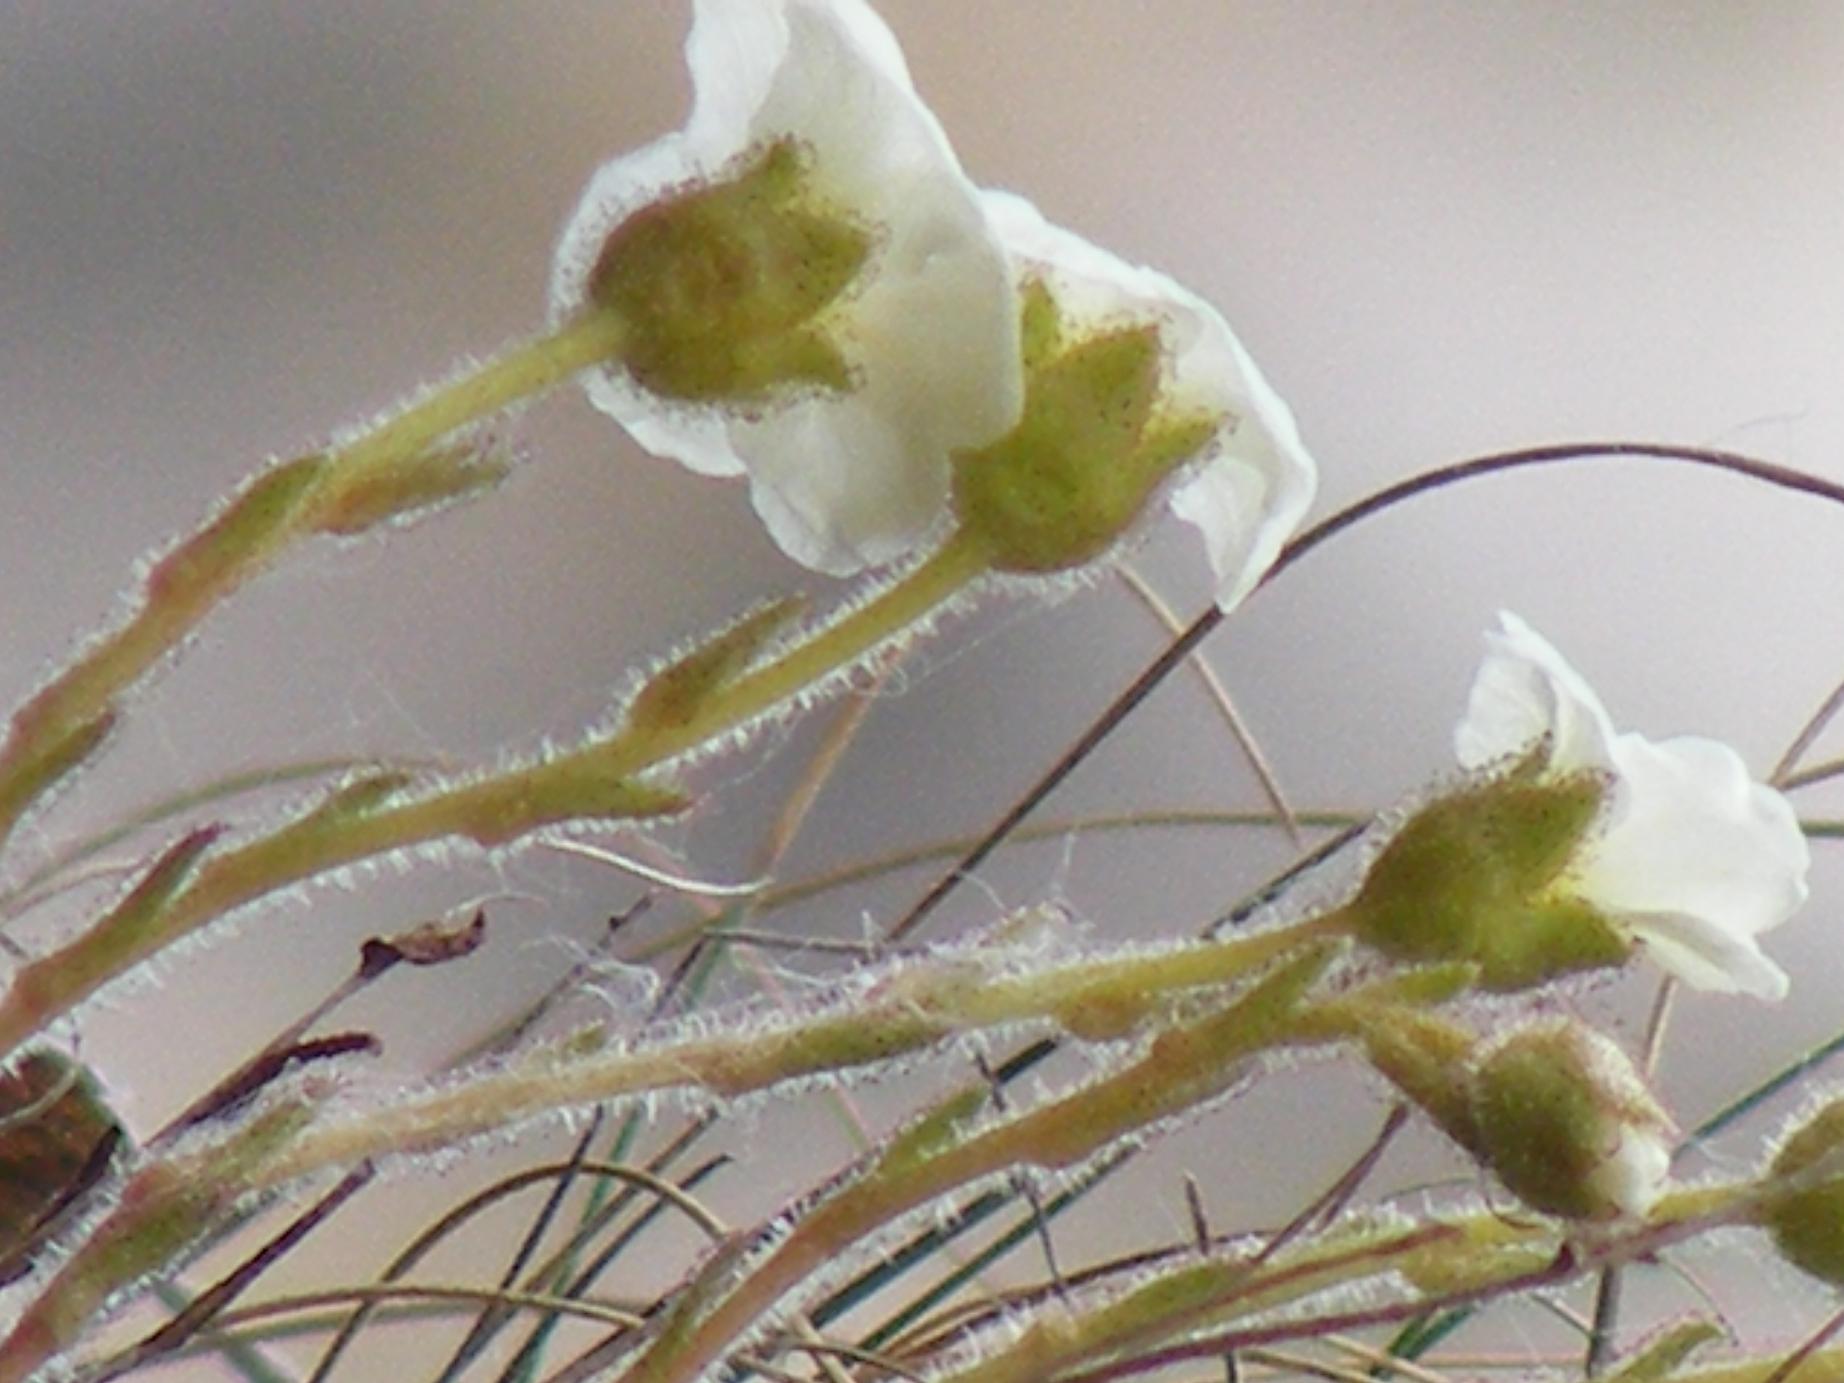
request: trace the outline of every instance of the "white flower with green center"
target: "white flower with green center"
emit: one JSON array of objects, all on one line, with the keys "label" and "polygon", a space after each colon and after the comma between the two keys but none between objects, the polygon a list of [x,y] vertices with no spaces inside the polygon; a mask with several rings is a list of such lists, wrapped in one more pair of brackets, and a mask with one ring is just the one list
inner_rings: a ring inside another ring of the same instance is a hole
[{"label": "white flower with green center", "polygon": [[1575,896],[1648,951],[1661,967],[1694,988],[1780,999],[1787,991],[1787,975],[1759,950],[1755,937],[1785,921],[1806,898],[1810,849],[1785,796],[1753,779],[1739,755],[1725,744],[1691,735],[1655,742],[1634,732],[1618,732],[1596,694],[1554,648],[1517,617],[1502,612],[1455,739],[1460,763],[1471,770],[1535,752],[1541,754],[1540,777],[1559,779],[1587,770],[1604,776],[1607,786],[1600,818],[1552,888]]},{"label": "white flower with green center", "polygon": [[916,95],[895,38],[862,0],[699,0],[685,50],[696,94],[687,126],[600,169],[562,236],[552,273],[552,315],[559,324],[596,310],[615,314],[624,335],[620,361],[587,375],[588,396],[651,450],[710,476],[748,474],[754,503],[780,547],[805,566],[841,575],[902,556],[927,538],[944,516],[949,452],[995,438],[1017,420],[1022,395],[1017,301],[1007,260],[937,121]]},{"label": "white flower with green center", "polygon": [[[1127,263],[1044,219],[1029,202],[1006,192],[985,193],[987,211],[1026,286],[1027,403],[1020,431],[1037,456],[1004,457],[1007,439],[988,449],[1000,463],[1039,473],[1036,484],[1019,483],[1005,522],[1037,520],[1045,531],[1037,542],[1025,541],[1014,565],[1018,570],[1060,570],[1102,554],[1138,522],[1153,492],[1170,482],[1171,508],[1202,531],[1217,584],[1217,603],[1227,612],[1253,589],[1300,522],[1315,493],[1317,473],[1289,411],[1219,313],[1201,298],[1155,270]],[[1094,417],[1069,404],[1071,376],[1087,379]],[[1032,419],[1039,393],[1059,403],[1065,416]],[[1046,297],[1045,325],[1033,331],[1032,290]],[[966,464],[957,458],[957,483],[975,480]],[[1064,453],[1053,475],[1047,453],[1057,445]],[[1065,505],[1056,499],[1059,486],[1071,496]]]}]

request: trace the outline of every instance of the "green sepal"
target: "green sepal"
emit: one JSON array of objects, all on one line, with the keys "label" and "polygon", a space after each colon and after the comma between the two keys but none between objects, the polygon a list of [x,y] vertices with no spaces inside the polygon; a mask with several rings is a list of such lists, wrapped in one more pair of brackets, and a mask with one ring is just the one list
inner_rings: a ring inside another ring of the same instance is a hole
[{"label": "green sepal", "polygon": [[988,446],[957,453],[953,459],[953,504],[962,529],[979,540],[995,570],[1041,574],[1079,567],[1097,558],[1126,534],[1160,483],[1211,442],[1222,420],[1202,414],[1168,413],[1162,406],[1163,346],[1156,326],[1123,327],[1066,344],[1054,301],[1042,286],[1026,284],[1023,323],[1027,372],[1024,411],[1015,429]]},{"label": "green sepal", "polygon": [[1510,1192],[1533,1209],[1573,1221],[1607,1218],[1613,1211],[1593,1189],[1592,1177],[1607,1156],[1618,1129],[1565,1030],[1525,1033],[1494,1051],[1480,1065],[1473,1082],[1471,1111],[1478,1152]]},{"label": "green sepal", "polygon": [[743,672],[765,644],[806,606],[803,597],[788,597],[764,605],[651,675],[630,703],[625,714],[625,730],[633,736],[680,729],[694,720],[716,694]]},{"label": "green sepal", "polygon": [[1578,854],[1600,812],[1607,789],[1601,776],[1589,772],[1544,779],[1524,767],[1437,799],[1418,811],[1391,839],[1371,867],[1350,911],[1357,935],[1390,958],[1404,962],[1469,961],[1479,964],[1482,986],[1497,991],[1521,990],[1568,973],[1619,965],[1629,957],[1632,945],[1594,907],[1555,885]]},{"label": "green sepal", "polygon": [[850,385],[850,368],[814,321],[850,287],[870,257],[874,242],[868,231],[812,194],[809,160],[796,140],[773,141],[723,179],[662,199],[629,216],[608,238],[588,279],[590,301],[623,324],[622,364],[640,386],[662,397],[694,403],[752,405],[800,388],[844,389]]},{"label": "green sepal", "polygon": [[193,874],[200,858],[222,833],[222,826],[204,826],[190,831],[161,854],[147,870],[140,880],[107,915],[94,925],[90,935],[100,941],[103,937],[123,941],[139,937],[149,925],[157,920],[168,903]]},{"label": "green sepal", "polygon": [[1469,1150],[1478,1150],[1478,1132],[1473,1120],[1469,1074],[1478,1043],[1471,1033],[1443,1020],[1400,1007],[1361,1006],[1351,1014],[1369,1062],[1453,1140]]},{"label": "green sepal", "polygon": [[1817,1170],[1820,1160],[1829,1161],[1832,1173],[1811,1186],[1769,1194],[1757,1216],[1783,1257],[1809,1274],[1834,1285],[1844,1285],[1844,1100],[1836,1100],[1823,1108],[1786,1140],[1771,1164],[1770,1177],[1779,1179]]},{"label": "green sepal", "polygon": [[1044,367],[1062,349],[1063,329],[1061,310],[1047,284],[1040,277],[1032,276],[1020,286],[1021,359],[1027,376]]}]

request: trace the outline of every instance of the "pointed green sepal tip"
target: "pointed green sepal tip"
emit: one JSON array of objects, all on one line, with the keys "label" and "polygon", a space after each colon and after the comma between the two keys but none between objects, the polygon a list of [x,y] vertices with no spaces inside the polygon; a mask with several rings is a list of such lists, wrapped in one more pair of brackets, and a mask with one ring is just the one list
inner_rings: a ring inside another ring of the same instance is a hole
[{"label": "pointed green sepal tip", "polygon": [[193,829],[159,855],[136,883],[116,905],[93,929],[93,936],[122,948],[134,948],[152,926],[157,925],[166,906],[192,876],[200,859],[222,834],[224,827],[212,825]]},{"label": "pointed green sepal tip", "polygon": [[1155,325],[1121,327],[1071,341],[1052,294],[1040,281],[1030,281],[1023,287],[1022,334],[1027,387],[1023,415],[1011,432],[987,446],[957,453],[952,461],[953,503],[962,530],[980,542],[995,570],[1043,574],[1080,567],[1103,555],[1126,535],[1165,479],[1208,447],[1223,419],[1177,408],[1164,395],[1163,343]]},{"label": "pointed green sepal tip", "polygon": [[1237,1004],[1250,1014],[1259,1015],[1264,1022],[1277,1022],[1293,1011],[1336,961],[1349,951],[1349,943],[1344,937],[1329,937],[1308,943],[1292,955],[1281,959],[1250,988]]},{"label": "pointed green sepal tip", "polygon": [[1362,1041],[1367,1060],[1454,1141],[1469,1149],[1476,1147],[1478,1137],[1472,1120],[1470,1070],[1478,1041],[1467,1031],[1442,1019],[1393,1005],[1355,1005],[1351,1012],[1352,1025]]},{"label": "pointed green sepal tip", "polygon": [[1196,1024],[1192,1029],[1169,1029],[1156,1043],[1172,1039],[1219,1051],[1226,1059],[1237,1052],[1269,1044],[1296,1031],[1308,995],[1333,964],[1350,949],[1348,938],[1336,937],[1311,942],[1279,960],[1217,1014]]},{"label": "pointed green sepal tip", "polygon": [[504,845],[545,826],[574,821],[619,821],[649,819],[678,814],[689,806],[689,799],[676,789],[607,773],[591,755],[580,755],[536,766],[522,773],[483,783],[473,793],[458,798],[452,829],[488,849]]},{"label": "pointed green sepal tip", "polygon": [[333,788],[305,819],[328,821],[343,821],[367,814],[387,804],[414,781],[410,774],[395,769],[364,773]]},{"label": "pointed green sepal tip", "polygon": [[1542,780],[1521,768],[1437,799],[1417,811],[1380,852],[1350,910],[1356,935],[1389,957],[1404,962],[1471,961],[1479,965],[1481,985],[1500,992],[1524,989],[1563,975],[1624,963],[1632,946],[1598,911],[1567,891],[1565,874],[1591,832],[1605,799],[1605,780],[1589,772]]},{"label": "pointed green sepal tip", "polygon": [[690,724],[712,699],[744,671],[766,643],[806,608],[803,597],[787,597],[761,606],[652,674],[627,706],[624,725],[628,734],[641,735],[681,729]]},{"label": "pointed green sepal tip", "polygon": [[198,600],[205,593],[225,587],[228,572],[253,565],[285,541],[313,499],[329,468],[327,456],[313,453],[276,464],[251,479],[205,527],[153,564],[145,578],[148,608],[157,610]]},{"label": "pointed green sepal tip", "polygon": [[1476,1151],[1509,1190],[1532,1209],[1575,1221],[1600,1221],[1645,1215],[1663,1188],[1670,1162],[1671,1123],[1620,1050],[1600,1035],[1573,1023],[1557,1023],[1516,1032],[1482,1058],[1472,1079],[1470,1109]]},{"label": "pointed green sepal tip", "polygon": [[1793,1188],[1769,1192],[1762,1201],[1757,1221],[1767,1230],[1780,1254],[1804,1272],[1834,1285],[1844,1286],[1844,1102],[1843,1098],[1826,1105],[1786,1139],[1770,1166],[1770,1179],[1792,1179]]},{"label": "pointed green sepal tip", "polygon": [[514,465],[510,451],[498,438],[483,436],[438,446],[414,455],[370,464],[351,476],[338,475],[316,504],[314,525],[321,533],[350,538],[387,524],[404,524],[483,493],[499,485],[510,473]]},{"label": "pointed green sepal tip", "polygon": [[1062,314],[1054,296],[1041,278],[1033,277],[1026,280],[1020,289],[1021,347],[1022,364],[1028,374],[1042,369],[1062,348]]},{"label": "pointed green sepal tip", "polygon": [[17,773],[0,777],[0,814],[9,820],[90,759],[109,738],[118,723],[119,713],[112,707],[69,727],[60,727],[42,736],[37,733],[41,726],[56,723],[43,716],[33,716],[38,705],[31,703],[15,717],[16,735],[25,734],[31,747],[20,757]]},{"label": "pointed green sepal tip", "polygon": [[619,360],[638,385],[661,397],[692,403],[750,406],[805,388],[846,389],[850,370],[818,320],[851,286],[872,255],[872,235],[814,193],[807,154],[793,138],[772,142],[721,179],[664,198],[632,215],[608,238],[589,278],[589,295],[594,306],[613,315],[624,332]]}]

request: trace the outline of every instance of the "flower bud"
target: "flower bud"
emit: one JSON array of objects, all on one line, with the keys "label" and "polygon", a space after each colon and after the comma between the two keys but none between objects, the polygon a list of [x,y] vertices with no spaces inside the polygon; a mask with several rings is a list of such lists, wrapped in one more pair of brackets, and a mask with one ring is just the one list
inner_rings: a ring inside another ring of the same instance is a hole
[{"label": "flower bud", "polygon": [[1517,1032],[1481,1058],[1472,1081],[1471,1114],[1477,1152],[1510,1191],[1534,1209],[1571,1220],[1593,1221],[1646,1215],[1668,1180],[1673,1127],[1621,1050],[1602,1035],[1572,1023],[1558,1023]]},{"label": "flower bud", "polygon": [[1522,989],[1568,973],[1622,963],[1631,947],[1594,906],[1558,884],[1588,837],[1601,810],[1605,782],[1594,772],[1539,778],[1528,762],[1424,805],[1395,835],[1373,864],[1349,910],[1357,936],[1392,959],[1404,962],[1470,961],[1479,965],[1482,986],[1497,991]]},{"label": "flower bud", "polygon": [[[1802,1182],[1817,1178],[1815,1183],[1769,1196],[1759,1216],[1782,1256],[1807,1273],[1835,1285],[1844,1285],[1844,1099],[1828,1104],[1784,1141],[1770,1168],[1774,1178],[1796,1177]],[[1828,1162],[1830,1175],[1818,1164]]]},{"label": "flower bud", "polygon": [[1222,419],[1173,407],[1162,395],[1163,347],[1157,326],[1122,326],[1069,340],[1049,289],[1039,280],[1025,285],[1024,336],[1027,375],[1024,414],[1015,429],[990,445],[957,453],[953,461],[953,505],[962,529],[978,536],[997,571],[1045,573],[1079,567],[1101,555],[1126,534],[1160,484],[1213,440]]}]

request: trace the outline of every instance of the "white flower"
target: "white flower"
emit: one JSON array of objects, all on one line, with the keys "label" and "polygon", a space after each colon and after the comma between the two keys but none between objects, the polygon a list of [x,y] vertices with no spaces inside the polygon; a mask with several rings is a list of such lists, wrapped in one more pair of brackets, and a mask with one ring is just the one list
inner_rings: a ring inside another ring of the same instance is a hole
[{"label": "white flower", "polygon": [[1217,603],[1228,612],[1252,590],[1303,517],[1316,491],[1317,466],[1302,444],[1293,417],[1219,313],[1205,301],[1158,271],[1126,263],[1069,231],[1049,224],[1028,201],[1006,192],[985,192],[986,211],[1023,273],[1041,275],[1065,317],[1078,332],[1147,323],[1157,325],[1165,354],[1161,399],[1169,407],[1221,417],[1224,425],[1187,468],[1169,503],[1174,512],[1201,530],[1217,582]]},{"label": "white flower", "polygon": [[691,189],[717,184],[749,159],[788,141],[801,157],[801,194],[867,236],[870,257],[848,288],[814,322],[850,373],[845,389],[805,387],[739,408],[676,403],[645,391],[618,365],[588,374],[588,396],[650,449],[708,475],[748,474],[755,505],[783,550],[808,567],[840,575],[891,560],[913,548],[943,516],[948,452],[988,441],[1016,421],[1022,392],[1016,299],[1006,259],[938,123],[916,95],[892,33],[862,0],[698,0],[685,51],[696,94],[687,127],[600,169],[561,238],[552,278],[552,315],[559,324],[585,310],[603,248],[636,214]]},{"label": "white flower", "polygon": [[1788,978],[1756,945],[1756,936],[1786,920],[1806,898],[1810,852],[1791,806],[1780,793],[1752,779],[1738,753],[1723,743],[1690,735],[1655,743],[1634,732],[1616,732],[1599,698],[1553,647],[1515,616],[1502,612],[1455,739],[1461,765],[1473,769],[1542,746],[1547,772],[1598,770],[1609,776],[1608,801],[1601,823],[1567,873],[1566,887],[1646,947],[1662,967],[1692,987],[1778,999],[1786,993]]}]

